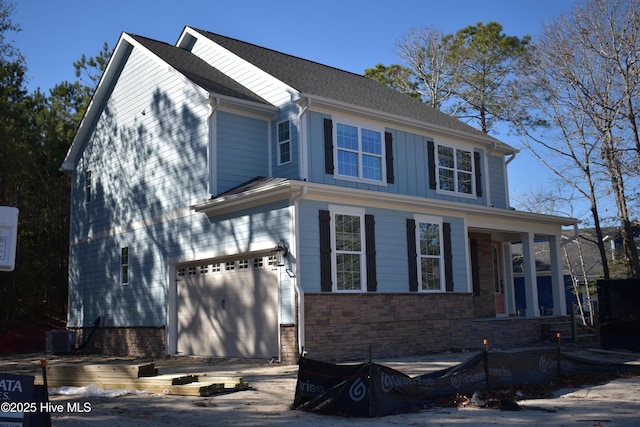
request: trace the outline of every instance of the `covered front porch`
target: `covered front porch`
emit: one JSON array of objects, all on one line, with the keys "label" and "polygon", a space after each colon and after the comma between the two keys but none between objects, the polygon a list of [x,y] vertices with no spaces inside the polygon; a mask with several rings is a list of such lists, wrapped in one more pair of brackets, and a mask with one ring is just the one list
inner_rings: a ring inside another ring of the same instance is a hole
[{"label": "covered front porch", "polygon": [[[471,280],[474,297],[474,310],[476,318],[515,317],[523,317],[532,318],[567,315],[567,299],[565,291],[565,278],[562,254],[562,246],[571,240],[562,237],[562,228],[568,226],[576,227],[577,221],[573,219],[528,213],[521,213],[523,221],[516,222],[489,218],[470,219],[468,230],[471,271]],[[543,252],[548,263],[546,277],[551,284],[550,291],[552,297],[541,304],[538,291],[538,273],[537,264]],[[519,271],[514,272],[513,249],[517,245]],[[525,286],[520,285],[518,298],[516,298],[516,276]]]}]

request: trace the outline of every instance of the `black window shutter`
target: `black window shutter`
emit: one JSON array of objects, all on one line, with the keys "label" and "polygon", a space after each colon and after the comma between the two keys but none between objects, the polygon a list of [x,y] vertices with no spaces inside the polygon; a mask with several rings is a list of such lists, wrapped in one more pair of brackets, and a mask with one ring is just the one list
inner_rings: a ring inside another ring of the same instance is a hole
[{"label": "black window shutter", "polygon": [[324,139],[325,161],[325,174],[334,174],[333,137],[333,123],[331,119],[324,118]]},{"label": "black window shutter", "polygon": [[482,188],[482,177],[480,165],[481,164],[480,159],[480,153],[478,152],[474,152],[475,179],[476,183],[476,196],[481,197],[483,193]]},{"label": "black window shutter", "polygon": [[393,143],[393,135],[389,132],[385,132],[385,143],[386,161],[387,183],[392,184],[395,182],[394,172]]},{"label": "black window shutter", "polygon": [[375,236],[375,221],[373,215],[365,215],[365,224],[366,266],[367,270],[366,274],[367,284],[367,291],[372,292],[377,291],[377,272],[376,259]]},{"label": "black window shutter", "polygon": [[409,276],[409,290],[413,292],[418,292],[417,258],[416,239],[416,223],[414,219],[406,219],[407,237],[408,268]]},{"label": "black window shutter", "polygon": [[330,231],[331,223],[331,219],[330,212],[325,210],[319,210],[319,217],[320,241],[320,264],[321,292],[332,292],[332,277],[331,266],[332,262],[331,257],[331,229]]},{"label": "black window shutter", "polygon": [[435,190],[436,188],[436,171],[435,148],[435,143],[431,140],[427,140],[428,158],[428,164],[429,184],[429,188]]},{"label": "black window shutter", "polygon": [[480,287],[479,266],[478,243],[477,239],[471,239],[470,242],[471,267],[472,271],[472,280],[473,294],[477,296],[480,295]]},{"label": "black window shutter", "polygon": [[445,273],[445,287],[447,292],[452,292],[454,288],[453,275],[453,266],[452,262],[453,256],[452,252],[451,231],[451,227],[450,223],[443,223],[443,237]]}]

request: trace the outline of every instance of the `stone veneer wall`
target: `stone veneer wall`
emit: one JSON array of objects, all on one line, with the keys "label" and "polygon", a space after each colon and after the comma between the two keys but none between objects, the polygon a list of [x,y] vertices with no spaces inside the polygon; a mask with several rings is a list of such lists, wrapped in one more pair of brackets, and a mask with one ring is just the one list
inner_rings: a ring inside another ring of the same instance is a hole
[{"label": "stone veneer wall", "polygon": [[[87,343],[80,351],[86,353],[91,353],[118,356],[147,357],[157,358],[162,357],[166,354],[165,337],[165,329],[162,325],[157,327],[101,327],[97,328]],[[68,328],[76,333],[76,347],[79,348],[89,338],[92,328]]]},{"label": "stone veneer wall", "polygon": [[474,315],[474,295],[465,293],[443,293],[433,294],[419,293],[395,294],[364,293],[360,294],[305,294],[305,350],[310,358],[327,361],[367,360],[370,346],[374,358],[416,355],[450,350],[479,349],[483,347],[483,339],[488,339],[490,348],[507,348],[541,341],[541,322],[549,318],[497,318],[477,319]]}]

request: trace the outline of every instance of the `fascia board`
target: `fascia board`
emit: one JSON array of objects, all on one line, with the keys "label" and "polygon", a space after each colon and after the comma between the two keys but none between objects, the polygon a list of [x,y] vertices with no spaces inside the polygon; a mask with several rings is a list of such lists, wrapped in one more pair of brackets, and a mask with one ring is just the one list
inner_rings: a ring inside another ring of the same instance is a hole
[{"label": "fascia board", "polygon": [[152,60],[165,67],[173,74],[180,79],[186,84],[190,86],[206,100],[210,98],[210,93],[190,80],[185,76],[126,33],[122,33],[113,55],[112,55],[96,89],[85,114],[80,124],[73,141],[61,168],[63,170],[73,170],[74,166],[83,143],[92,129],[97,116],[101,110],[101,106],[109,92],[109,89],[117,78],[121,69],[122,63],[134,48],[143,52]]},{"label": "fascia board", "polygon": [[[227,58],[232,58],[234,63],[240,65],[242,69],[258,75],[270,86],[278,87],[281,93],[286,95],[279,98],[290,100],[299,96],[299,91],[280,80],[231,51],[216,43],[205,35],[193,28],[186,26],[176,44],[178,47],[184,46],[184,40],[189,36],[196,38],[198,41],[209,45],[218,52],[222,52]],[[265,99],[272,104],[277,105],[275,100],[268,99],[256,91],[256,88],[248,86],[245,81],[232,75],[226,70],[221,69],[220,67],[213,64],[209,64],[247,88]],[[248,75],[245,71],[242,75]]]},{"label": "fascia board", "polygon": [[213,92],[209,94],[210,99],[216,99],[220,101],[218,105],[221,109],[233,112],[250,112],[261,118],[272,119],[278,114],[279,108],[269,104],[264,104],[227,96],[217,94]]},{"label": "fascia board", "polygon": [[437,212],[443,215],[464,216],[469,227],[486,228],[517,232],[529,231],[541,234],[550,233],[559,227],[579,224],[578,219],[490,207],[433,199],[342,187],[331,185],[290,180],[243,193],[209,200],[190,207],[197,212],[204,212],[210,215],[217,214],[223,209],[227,212],[244,208],[250,203],[253,205],[287,195],[292,196],[305,189],[304,198],[344,204],[394,209],[404,209],[417,212]]},{"label": "fascia board", "polygon": [[300,93],[300,99],[310,98],[313,102],[311,109],[314,110],[324,108],[345,113],[358,113],[379,120],[383,120],[389,123],[415,131],[423,133],[435,133],[445,136],[454,136],[470,142],[479,142],[496,148],[505,154],[510,154],[519,153],[518,149],[488,135],[482,135],[474,134],[437,125],[427,122],[417,120],[398,115],[364,107],[328,98],[306,93]]},{"label": "fascia board", "polygon": [[277,200],[281,200],[285,197],[289,197],[291,193],[291,186],[288,181],[276,184],[262,187],[257,189],[244,192],[244,193],[218,197],[190,206],[190,208],[196,212],[202,212],[209,216],[216,215],[255,206]]},{"label": "fascia board", "polygon": [[[406,208],[410,210],[422,210],[426,208],[430,211],[436,210],[456,215],[463,215],[467,217],[485,218],[484,225],[491,224],[495,226],[505,221],[550,224],[558,226],[570,226],[578,223],[578,219],[550,215],[546,215],[514,210],[452,202],[444,200],[429,199],[421,197],[391,194],[382,192],[341,187],[337,191],[336,186],[295,181],[293,185],[300,187],[307,186],[307,194],[305,198],[319,197],[318,199],[327,200],[327,198],[345,203],[356,203],[369,206],[373,205],[397,209],[399,207]],[[473,220],[468,226],[476,226]]]},{"label": "fascia board", "polygon": [[112,81],[116,78],[121,69],[120,65],[129,55],[133,46],[125,37],[125,33],[122,33],[112,55],[98,84],[78,127],[73,140],[62,164],[60,170],[73,170],[79,153],[86,138],[93,127],[96,117],[100,112],[102,103],[109,92]]},{"label": "fascia board", "polygon": [[165,61],[126,33],[124,33],[123,36],[126,40],[136,48],[144,52],[151,60],[155,62],[159,65],[164,66],[172,74],[176,76],[186,84],[192,87],[196,92],[200,94],[203,99],[209,99],[209,92],[189,79],[189,78],[170,65]]}]

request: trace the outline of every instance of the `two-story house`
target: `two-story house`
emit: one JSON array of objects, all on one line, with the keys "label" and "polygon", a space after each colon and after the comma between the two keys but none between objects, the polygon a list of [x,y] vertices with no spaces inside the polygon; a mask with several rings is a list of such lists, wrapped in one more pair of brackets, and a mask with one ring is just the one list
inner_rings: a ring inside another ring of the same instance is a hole
[{"label": "two-story house", "polygon": [[[68,328],[78,332],[78,341],[102,352],[152,355],[174,354],[272,358],[292,363],[303,350],[313,358],[342,360],[366,357],[370,349],[376,357],[480,347],[484,338],[501,347],[540,340],[533,242],[543,237],[549,242],[554,290],[554,315],[566,315],[560,252],[562,227],[575,224],[573,219],[515,211],[509,207],[507,164],[516,154],[516,149],[420,102],[362,76],[202,30],[186,27],[175,46],[132,34],[122,34],[62,167],[72,172],[72,189]],[[527,317],[516,317],[510,251],[511,241],[524,241]]]}]

